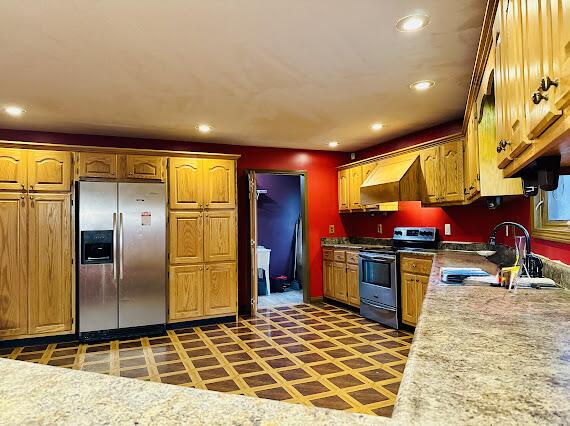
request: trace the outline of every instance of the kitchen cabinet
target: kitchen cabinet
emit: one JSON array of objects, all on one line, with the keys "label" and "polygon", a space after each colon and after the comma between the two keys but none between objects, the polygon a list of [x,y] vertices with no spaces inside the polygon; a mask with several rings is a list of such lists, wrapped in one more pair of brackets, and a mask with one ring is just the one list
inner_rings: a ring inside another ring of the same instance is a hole
[{"label": "kitchen cabinet", "polygon": [[349,206],[351,210],[356,209],[362,208],[360,201],[360,187],[363,181],[362,171],[362,167],[358,166],[349,169]]},{"label": "kitchen cabinet", "polygon": [[0,274],[0,338],[7,338],[27,334],[28,327],[27,310],[28,297],[27,278],[27,200],[23,194],[13,193],[0,193],[0,257],[2,261],[2,266]]},{"label": "kitchen cabinet", "polygon": [[78,160],[78,170],[77,175],[81,178],[90,178],[113,179],[117,179],[117,155],[115,154],[94,152],[82,152],[77,154]]},{"label": "kitchen cabinet", "polygon": [[325,297],[334,298],[334,276],[333,263],[332,261],[324,260],[323,265],[323,293]]},{"label": "kitchen cabinet", "polygon": [[204,313],[209,316],[218,315],[227,315],[237,313],[237,289],[236,266],[235,262],[227,262],[223,263],[208,264],[205,266],[204,283]]},{"label": "kitchen cabinet", "polygon": [[134,179],[157,180],[164,181],[165,160],[164,157],[159,156],[139,155],[132,155],[128,154],[120,156],[122,165],[120,169],[120,178],[125,179]]},{"label": "kitchen cabinet", "polygon": [[347,300],[348,304],[355,306],[360,306],[359,285],[359,269],[358,264],[347,264],[346,268],[347,292]]},{"label": "kitchen cabinet", "polygon": [[234,208],[236,204],[236,200],[235,187],[236,183],[235,172],[235,161],[222,159],[203,159],[204,169],[204,204],[206,209],[223,209]]},{"label": "kitchen cabinet", "polygon": [[356,307],[360,307],[359,286],[358,252],[341,250],[334,250],[331,248],[323,248],[323,293],[325,297],[351,305]]},{"label": "kitchen cabinet", "polygon": [[236,260],[236,232],[237,226],[235,214],[235,210],[220,210],[218,211],[208,211],[204,213],[204,257],[207,262]]},{"label": "kitchen cabinet", "polygon": [[186,158],[174,157],[169,159],[169,183],[170,209],[200,209],[204,206],[203,179],[203,175],[202,160],[195,158]]},{"label": "kitchen cabinet", "polygon": [[423,202],[427,204],[440,203],[459,202],[463,201],[464,197],[463,158],[463,144],[462,140],[457,140],[434,147],[422,150],[421,155],[421,166],[424,179],[424,187]]},{"label": "kitchen cabinet", "polygon": [[169,225],[170,245],[169,256],[171,264],[179,264],[202,263],[204,260],[204,236],[203,213],[194,211],[188,212],[183,212],[175,211],[170,213],[169,220]]},{"label": "kitchen cabinet", "polygon": [[347,268],[345,263],[339,263],[335,262],[333,265],[334,283],[334,298],[339,301],[346,302],[348,301],[347,284]]},{"label": "kitchen cabinet", "polygon": [[464,188],[465,198],[469,200],[476,196],[480,189],[479,186],[479,154],[477,129],[478,127],[477,112],[476,108],[472,108],[466,132],[464,148]]},{"label": "kitchen cabinet", "polygon": [[422,307],[423,302],[427,289],[432,266],[432,259],[425,256],[402,254],[400,258],[400,282],[402,322],[412,326],[416,326]]},{"label": "kitchen cabinet", "polygon": [[32,150],[28,150],[26,154],[28,161],[27,169],[28,169],[27,189],[30,191],[42,191],[51,192],[70,191],[71,187],[71,153],[62,151]]},{"label": "kitchen cabinet", "polygon": [[18,149],[0,148],[0,190],[19,191],[27,188],[27,151]]},{"label": "kitchen cabinet", "polygon": [[173,321],[190,319],[204,316],[204,265],[187,265],[185,266],[171,266],[169,272],[169,318]]},{"label": "kitchen cabinet", "polygon": [[72,328],[72,263],[70,194],[31,194],[29,198],[28,229],[29,236],[28,295],[28,334],[37,334],[70,332]]},{"label": "kitchen cabinet", "polygon": [[350,174],[349,169],[345,169],[338,172],[338,201],[339,211],[345,211],[350,209],[350,191],[349,186]]}]

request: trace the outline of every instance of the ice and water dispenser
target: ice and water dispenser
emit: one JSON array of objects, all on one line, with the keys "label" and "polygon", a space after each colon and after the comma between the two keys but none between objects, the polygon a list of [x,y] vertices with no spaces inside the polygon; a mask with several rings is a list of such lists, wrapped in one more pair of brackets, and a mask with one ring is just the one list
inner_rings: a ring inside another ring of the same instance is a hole
[{"label": "ice and water dispenser", "polygon": [[81,231],[81,242],[82,246],[81,255],[81,264],[100,264],[113,263],[113,230],[100,230],[98,231]]}]

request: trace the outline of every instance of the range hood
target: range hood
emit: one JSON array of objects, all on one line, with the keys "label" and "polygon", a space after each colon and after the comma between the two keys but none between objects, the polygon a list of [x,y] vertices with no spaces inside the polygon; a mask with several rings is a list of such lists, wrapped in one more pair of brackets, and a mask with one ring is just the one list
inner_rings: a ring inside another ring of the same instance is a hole
[{"label": "range hood", "polygon": [[381,160],[376,167],[362,184],[360,188],[361,205],[365,205],[398,201],[417,201],[421,199],[421,170],[419,153],[414,153],[410,155],[402,156]]}]

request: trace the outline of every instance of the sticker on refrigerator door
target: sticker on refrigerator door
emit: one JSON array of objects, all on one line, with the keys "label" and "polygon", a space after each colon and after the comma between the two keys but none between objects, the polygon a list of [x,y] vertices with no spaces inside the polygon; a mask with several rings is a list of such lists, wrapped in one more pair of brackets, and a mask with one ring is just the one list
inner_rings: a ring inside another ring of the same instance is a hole
[{"label": "sticker on refrigerator door", "polygon": [[141,215],[141,225],[144,226],[150,226],[151,224],[151,212],[142,212]]}]

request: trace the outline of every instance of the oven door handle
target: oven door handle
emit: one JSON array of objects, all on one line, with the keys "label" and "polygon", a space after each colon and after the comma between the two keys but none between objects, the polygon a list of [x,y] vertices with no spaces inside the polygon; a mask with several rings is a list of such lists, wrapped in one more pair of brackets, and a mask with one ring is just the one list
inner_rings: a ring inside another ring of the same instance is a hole
[{"label": "oven door handle", "polygon": [[366,255],[360,254],[360,258],[367,261],[375,261],[383,263],[388,263],[395,262],[396,258],[395,256],[391,256],[387,255],[388,256],[374,255]]}]

